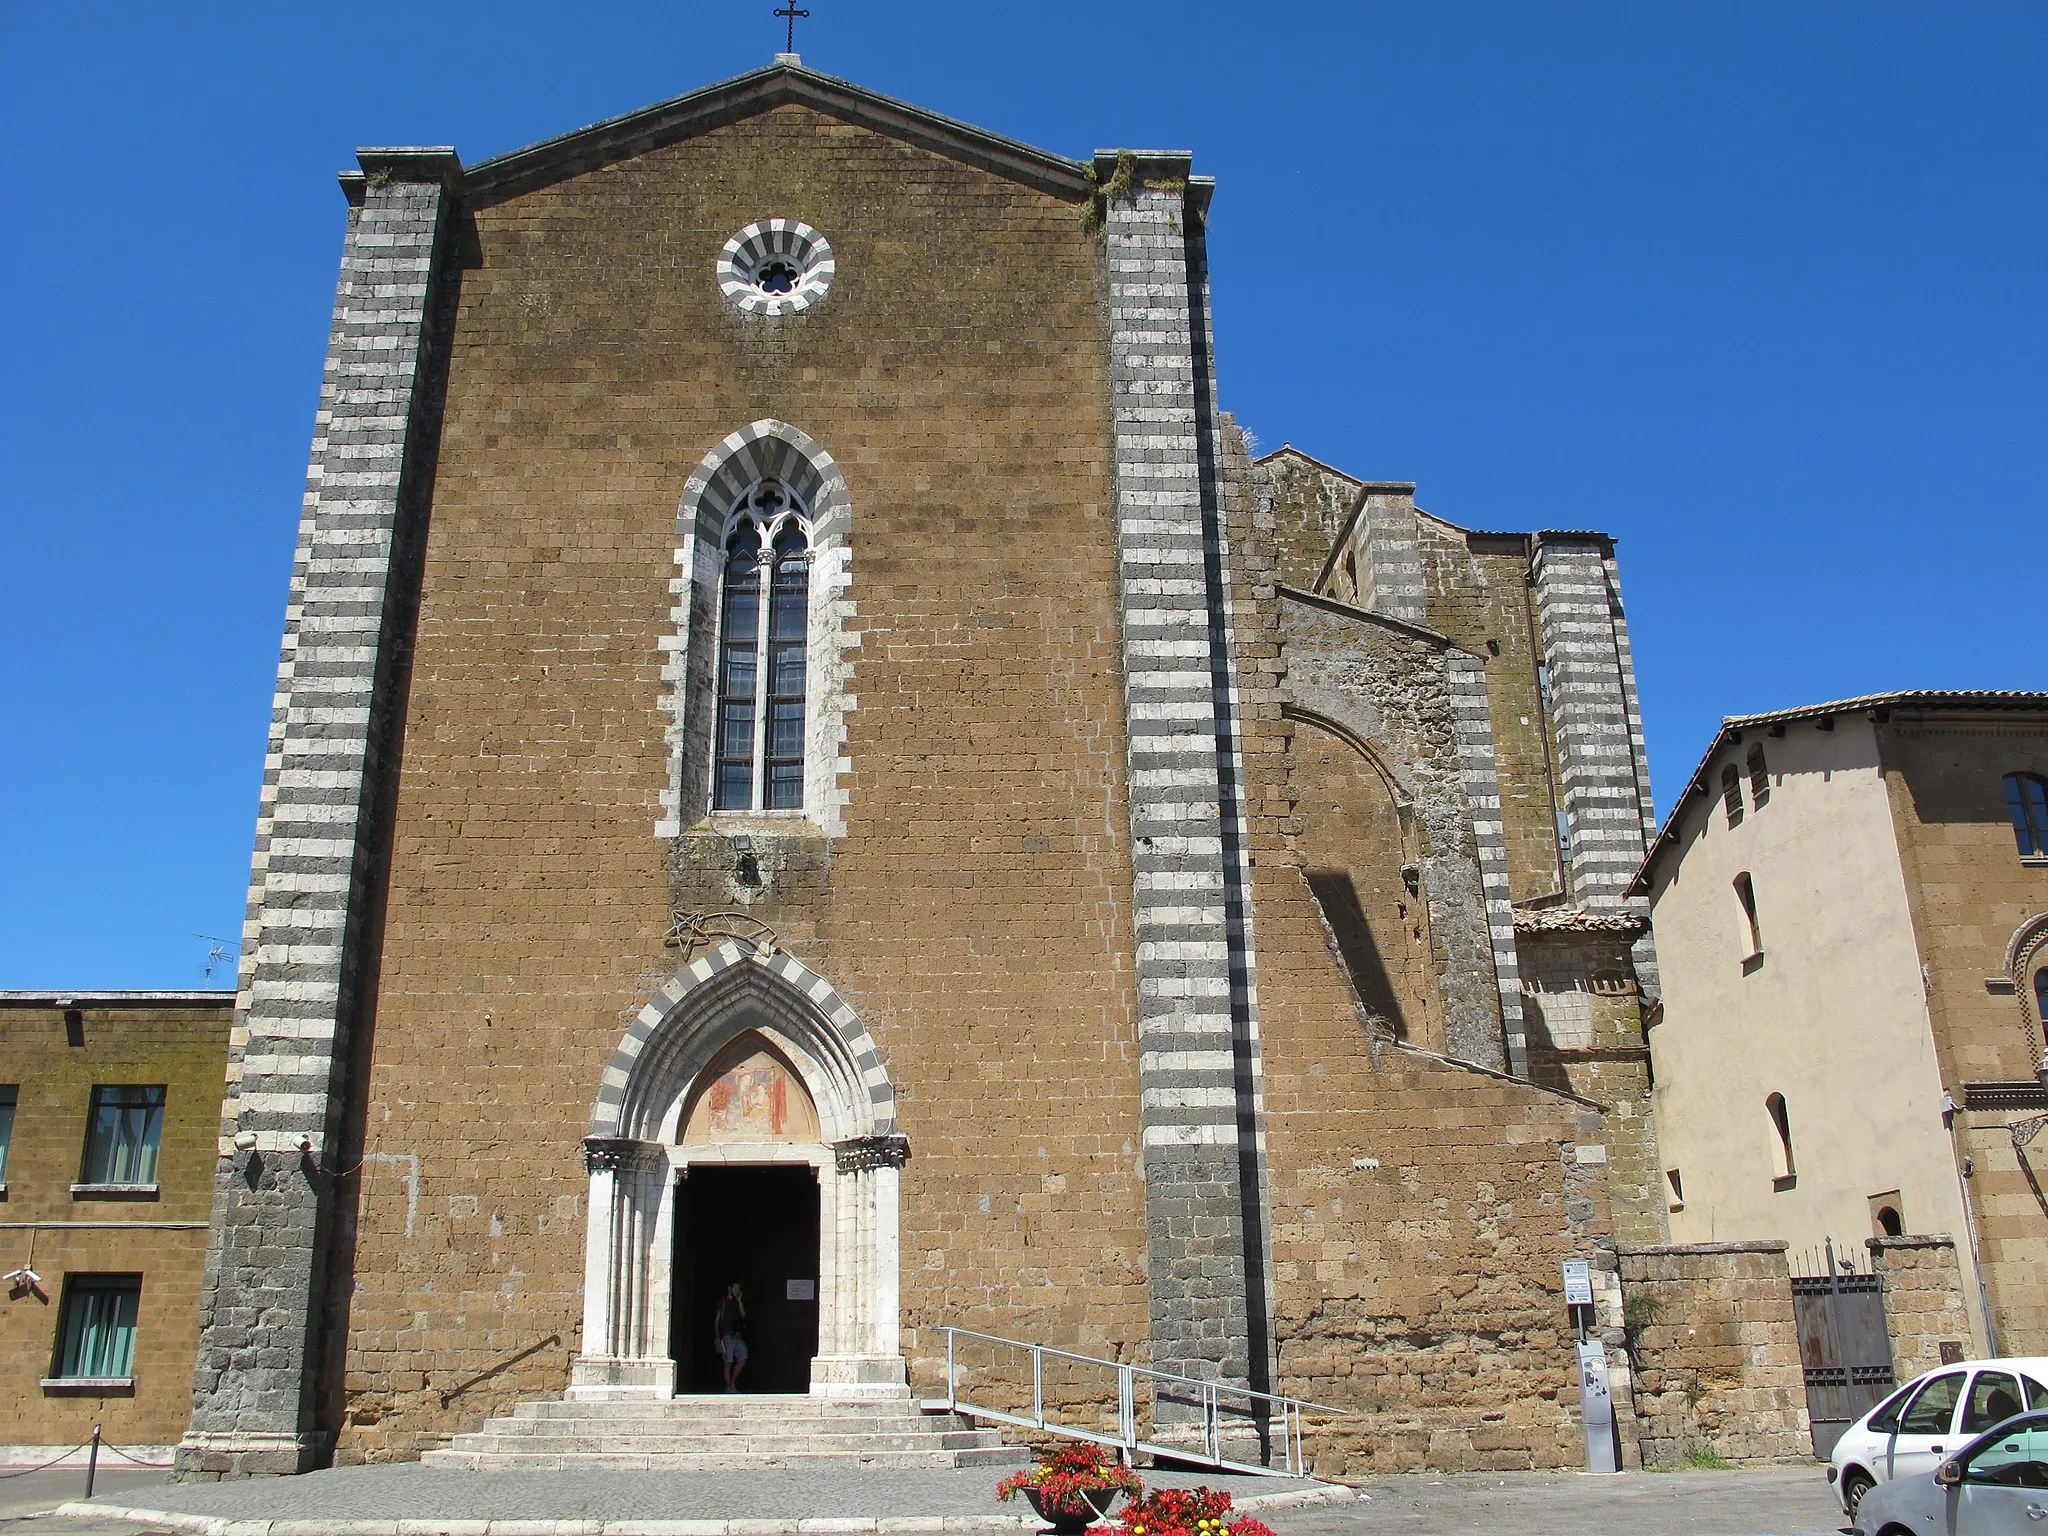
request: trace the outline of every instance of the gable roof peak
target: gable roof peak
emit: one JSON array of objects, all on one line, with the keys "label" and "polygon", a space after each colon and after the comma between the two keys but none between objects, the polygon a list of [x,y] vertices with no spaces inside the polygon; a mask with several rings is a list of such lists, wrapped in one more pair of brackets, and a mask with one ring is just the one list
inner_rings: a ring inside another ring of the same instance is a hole
[{"label": "gable roof peak", "polygon": [[487,205],[549,183],[626,159],[786,105],[801,105],[1076,202],[1092,194],[1088,165],[807,68],[798,54],[780,53],[770,65],[626,114],[484,160],[468,168],[461,178],[462,198],[473,205]]}]

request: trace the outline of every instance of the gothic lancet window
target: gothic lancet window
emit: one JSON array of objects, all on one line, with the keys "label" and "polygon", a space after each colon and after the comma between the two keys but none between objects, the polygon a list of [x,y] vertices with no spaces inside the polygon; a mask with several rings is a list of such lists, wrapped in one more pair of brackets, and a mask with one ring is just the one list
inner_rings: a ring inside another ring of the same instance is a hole
[{"label": "gothic lancet window", "polygon": [[782,484],[764,480],[739,500],[728,520],[721,599],[713,805],[716,810],[800,809],[803,804],[810,540],[800,507]]}]

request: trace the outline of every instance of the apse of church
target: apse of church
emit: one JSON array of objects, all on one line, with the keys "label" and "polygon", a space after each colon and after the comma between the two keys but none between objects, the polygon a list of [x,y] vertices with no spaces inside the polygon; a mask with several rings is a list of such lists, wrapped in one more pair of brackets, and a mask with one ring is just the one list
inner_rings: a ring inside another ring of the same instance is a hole
[{"label": "apse of church", "polygon": [[[221,1141],[187,1476],[414,1456],[526,1398],[635,1399],[696,1390],[720,1266],[749,1264],[778,1295],[790,1390],[853,1400],[928,1392],[951,1325],[1316,1400],[1349,1412],[1314,1431],[1323,1470],[1572,1464],[1579,1442],[1557,1265],[1577,1255],[1610,1275],[1615,1230],[1662,1220],[1624,1186],[1653,1150],[1624,1072],[1649,948],[1614,870],[1642,845],[1639,733],[1611,547],[1597,535],[1470,535],[1416,511],[1411,488],[1356,480],[1287,451],[1256,461],[1215,399],[1204,236],[1212,188],[1183,153],[1056,157],[782,62],[770,69],[472,167],[445,150],[366,151],[352,176],[341,284],[294,575]],[[1564,952],[1624,981],[1566,1042],[1530,985],[1572,991]]]}]

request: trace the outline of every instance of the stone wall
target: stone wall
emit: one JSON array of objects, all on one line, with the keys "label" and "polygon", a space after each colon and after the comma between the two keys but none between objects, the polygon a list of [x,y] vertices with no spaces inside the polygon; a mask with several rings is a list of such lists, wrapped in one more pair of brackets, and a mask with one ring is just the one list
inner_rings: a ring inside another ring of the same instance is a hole
[{"label": "stone wall", "polygon": [[1949,1345],[1951,1358],[1968,1353],[1970,1329],[1965,1303],[1964,1280],[1953,1240],[1945,1234],[1866,1239],[1874,1272],[1883,1278],[1885,1319],[1891,1342],[1895,1380],[1902,1383],[1943,1363],[1942,1346]]},{"label": "stone wall", "polygon": [[[1572,1337],[1562,1296],[1560,1261],[1575,1256],[1611,1268],[1602,1111],[1585,1101],[1393,1041],[1364,1015],[1309,883],[1298,723],[1288,715],[1294,614],[1321,626],[1325,610],[1282,592],[1268,542],[1272,507],[1260,499],[1250,466],[1226,434],[1225,501],[1236,562],[1232,593],[1259,963],[1259,998],[1278,1390],[1346,1409],[1348,1417],[1312,1422],[1307,1447],[1319,1474],[1346,1478],[1421,1467],[1466,1470],[1579,1466],[1583,1460]],[[1404,698],[1392,654],[1378,652],[1393,710],[1428,718],[1415,755],[1440,782],[1430,793],[1458,799],[1453,733],[1442,685],[1422,687],[1428,661],[1410,669]],[[1469,907],[1477,963],[1485,964],[1484,921],[1476,900]],[[1618,1390],[1624,1445],[1634,1438],[1625,1385]],[[1608,1288],[1602,1320],[1619,1328],[1619,1291]],[[1410,641],[1376,626],[1383,643],[1398,650]],[[1416,639],[1425,652],[1442,655],[1442,641]]]},{"label": "stone wall", "polygon": [[1769,1242],[1623,1247],[1620,1254],[1624,1315],[1634,1373],[1633,1394],[1643,1465],[1675,1465],[1700,1446],[1731,1460],[1749,1462],[1807,1459],[1811,1446],[1785,1242]]},{"label": "stone wall", "polygon": [[[902,1173],[901,1314],[914,1382],[929,1386],[944,1354],[929,1325],[950,1323],[1106,1355],[1144,1358],[1150,1333],[1112,464],[1100,246],[1072,202],[803,107],[785,106],[471,209],[406,726],[378,991],[355,1132],[363,1165],[346,1187],[352,1271],[328,1416],[344,1460],[403,1458],[522,1399],[561,1393],[579,1340],[588,1182],[579,1147],[603,1070],[638,1011],[684,960],[663,942],[673,912],[747,911],[857,1009],[889,1069],[912,1159]],[[695,465],[730,432],[769,417],[798,426],[836,460],[850,495],[858,608],[843,769],[843,836],[768,821],[655,837],[668,777],[664,679],[678,500]],[[831,239],[839,273],[823,305],[767,324],[728,315],[712,274],[722,241],[769,214],[804,219]],[[445,1388],[506,1366],[452,1400]]]},{"label": "stone wall", "polygon": [[[1271,488],[1272,527],[1264,535],[1272,549],[1279,579],[1289,585],[1315,591],[1338,536],[1356,508],[1363,483],[1286,445],[1257,461]],[[1332,573],[1332,582],[1345,584],[1343,590],[1331,592],[1346,602],[1356,602],[1357,572],[1355,559],[1347,565],[1341,561]]]}]

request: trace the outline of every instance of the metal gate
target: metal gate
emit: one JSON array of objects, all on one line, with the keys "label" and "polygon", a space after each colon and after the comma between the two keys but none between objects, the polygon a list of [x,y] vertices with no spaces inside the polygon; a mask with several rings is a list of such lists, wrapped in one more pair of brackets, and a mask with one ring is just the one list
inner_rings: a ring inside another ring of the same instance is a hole
[{"label": "metal gate", "polygon": [[1854,1270],[1854,1258],[1839,1258],[1830,1239],[1823,1253],[1811,1256],[1806,1267],[1820,1271],[1790,1277],[1814,1454],[1828,1458],[1845,1428],[1885,1396],[1894,1383],[1880,1275]]}]

